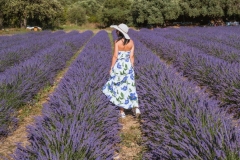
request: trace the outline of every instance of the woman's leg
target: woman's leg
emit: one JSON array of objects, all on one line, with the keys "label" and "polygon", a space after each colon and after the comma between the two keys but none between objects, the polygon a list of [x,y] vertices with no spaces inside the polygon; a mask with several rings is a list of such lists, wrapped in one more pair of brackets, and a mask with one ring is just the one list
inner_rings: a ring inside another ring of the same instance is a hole
[{"label": "woman's leg", "polygon": [[122,118],[125,118],[126,116],[124,112],[124,108],[120,107],[120,113]]},{"label": "woman's leg", "polygon": [[124,113],[124,108],[120,107],[120,112],[123,113]]},{"label": "woman's leg", "polygon": [[139,116],[141,113],[138,106],[137,107],[133,107],[133,111],[132,109],[134,115],[137,116]]}]

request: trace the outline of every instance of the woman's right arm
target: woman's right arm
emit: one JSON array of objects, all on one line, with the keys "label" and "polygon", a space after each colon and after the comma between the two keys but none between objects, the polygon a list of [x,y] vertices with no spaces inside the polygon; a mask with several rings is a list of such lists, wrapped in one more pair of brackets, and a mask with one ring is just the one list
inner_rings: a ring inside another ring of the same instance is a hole
[{"label": "woman's right arm", "polygon": [[116,62],[118,55],[118,46],[117,42],[115,42],[114,49],[113,57],[112,58],[111,69],[110,70],[113,68]]}]

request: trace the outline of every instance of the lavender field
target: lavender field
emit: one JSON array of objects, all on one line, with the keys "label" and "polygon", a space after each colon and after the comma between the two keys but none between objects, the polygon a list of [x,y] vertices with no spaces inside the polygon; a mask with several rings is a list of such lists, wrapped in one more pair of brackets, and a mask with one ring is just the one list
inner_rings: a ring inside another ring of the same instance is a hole
[{"label": "lavender field", "polygon": [[[139,31],[131,30],[129,34],[135,44],[135,68],[137,89],[141,113],[141,128],[143,141],[142,145],[146,148],[143,153],[142,159],[151,160],[193,159],[200,160],[240,160],[240,127],[239,123],[240,111],[240,27],[183,28],[178,29],[170,28],[149,30],[144,28]],[[110,36],[116,39],[115,31],[110,34],[103,30],[94,35],[92,31],[86,31],[82,33],[75,31],[68,33],[61,31],[53,33],[49,32],[29,33],[22,35],[5,36],[0,37],[0,141],[14,132],[18,125],[17,111],[24,105],[28,103],[33,103],[34,96],[47,84],[52,84],[57,72],[63,69],[70,58],[78,51],[78,56],[71,64],[66,73],[42,110],[42,115],[37,117],[34,123],[28,126],[28,137],[29,145],[25,146],[18,144],[12,158],[17,160],[48,159],[54,160],[71,159],[113,159],[119,150],[118,144],[121,143],[120,132],[122,125],[119,121],[119,110],[102,94],[101,89],[108,77],[112,51]]]},{"label": "lavender field", "polygon": [[[47,84],[52,84],[55,76],[58,71],[64,68],[66,63],[75,53],[93,34],[90,30],[84,33],[78,33],[76,30],[69,33],[65,33],[61,31],[53,33],[43,32],[37,35],[29,33],[24,36],[14,36],[4,39],[1,44],[0,63],[1,68],[0,77],[0,139],[7,136],[10,133],[17,127],[17,112],[25,103],[30,103],[39,90]],[[7,39],[13,38],[12,41]]]}]

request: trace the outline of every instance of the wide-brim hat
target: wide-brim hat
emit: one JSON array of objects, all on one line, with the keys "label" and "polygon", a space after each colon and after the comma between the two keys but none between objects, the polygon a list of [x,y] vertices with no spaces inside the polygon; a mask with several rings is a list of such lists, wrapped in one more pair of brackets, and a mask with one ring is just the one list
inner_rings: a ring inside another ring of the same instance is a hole
[{"label": "wide-brim hat", "polygon": [[116,29],[122,33],[123,33],[123,34],[126,39],[130,39],[129,35],[127,34],[129,29],[127,25],[122,23],[123,24],[116,25],[112,25],[109,27],[114,28]]}]

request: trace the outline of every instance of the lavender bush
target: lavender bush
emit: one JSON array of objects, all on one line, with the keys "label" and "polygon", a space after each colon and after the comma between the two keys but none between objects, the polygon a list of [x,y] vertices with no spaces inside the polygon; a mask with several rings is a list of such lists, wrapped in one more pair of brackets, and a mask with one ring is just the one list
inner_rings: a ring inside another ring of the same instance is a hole
[{"label": "lavender bush", "polygon": [[[171,35],[178,34],[184,35],[183,37],[178,37],[177,40],[184,40],[184,38],[185,36],[192,37],[197,37],[200,39],[204,39],[205,41],[214,42],[218,42],[224,45],[224,46],[227,45],[233,47],[237,49],[240,49],[240,31],[239,27],[211,27],[207,28],[197,27],[192,28],[186,27],[182,27],[182,28],[175,30],[177,29],[153,29],[158,32],[162,34],[162,36],[169,38],[171,38]],[[221,47],[221,45],[218,46]]]},{"label": "lavender bush", "polygon": [[181,72],[190,79],[195,81],[202,86],[207,86],[210,90],[213,96],[217,97],[222,103],[221,106],[226,109],[236,117],[240,117],[240,109],[239,111],[240,103],[239,97],[240,93],[240,72],[238,68],[240,68],[240,63],[231,64],[221,59],[208,55],[201,51],[196,48],[190,47],[187,45],[170,40],[163,37],[155,36],[154,32],[152,33],[145,33],[140,31],[139,33],[132,31],[132,34],[136,36],[150,48],[164,59],[174,64],[175,67],[178,68],[178,71]]},{"label": "lavender bush", "polygon": [[1,123],[0,128],[0,141],[2,141],[4,137],[8,136],[9,133],[14,130],[18,127],[18,119],[16,118],[17,116],[15,111],[14,113],[14,109],[13,109],[8,106],[3,105],[5,104],[4,101],[1,101],[0,104],[1,108],[0,106],[0,125]]},{"label": "lavender bush", "polygon": [[142,112],[142,129],[144,141],[147,150],[144,154],[144,159],[225,159],[234,160],[240,158],[239,145],[240,147],[239,127],[234,127],[228,115],[218,109],[219,101],[212,99],[202,90],[198,89],[194,83],[182,80],[176,73],[177,71],[172,68],[161,63],[160,59],[148,49],[131,34],[131,38],[133,38],[136,46],[135,52],[136,62],[135,68],[136,72],[136,77],[137,91],[139,95],[140,104],[140,108]]},{"label": "lavender bush", "polygon": [[[16,45],[13,40],[13,45],[9,46],[4,49],[3,48],[0,52],[0,74],[8,68],[18,64],[28,59],[37,54],[46,48],[47,48],[56,43],[56,41],[58,41],[65,38],[63,37],[65,36],[69,36],[69,34],[62,34],[65,32],[61,31],[58,31],[58,32],[46,34],[36,35],[32,34],[30,38],[28,34],[25,36],[29,39],[25,40],[21,40],[21,43]],[[24,38],[26,37],[21,37]]]},{"label": "lavender bush", "polygon": [[80,34],[76,30],[71,33],[67,33],[70,34],[64,38],[60,40],[50,47],[43,50],[36,55],[25,61],[16,66],[6,70],[0,75],[0,107],[3,112],[0,113],[0,128],[1,132],[0,137],[4,137],[10,133],[15,127],[15,120],[14,116],[16,111],[21,108],[21,106],[27,103],[34,103],[33,100],[34,97],[38,92],[43,87],[48,84],[52,84],[55,76],[58,71],[64,68],[66,61],[70,59],[75,52],[92,36],[93,32],[89,31]]},{"label": "lavender bush", "polygon": [[210,30],[210,29],[204,34],[202,34],[201,30],[203,31],[205,29],[202,29],[198,32],[198,35],[206,40],[215,41],[219,42],[225,45],[226,44],[230,46],[234,47],[238,49],[240,49],[240,31],[239,27],[230,27],[232,28],[224,27],[217,27],[215,28]]},{"label": "lavender bush", "polygon": [[118,134],[120,127],[118,120],[118,113],[114,106],[111,104],[101,90],[109,75],[109,70],[111,55],[111,45],[107,34],[105,31],[101,31],[91,39],[77,58],[72,64],[56,90],[50,98],[49,102],[44,105],[42,116],[37,118],[34,125],[28,127],[30,145],[25,148],[19,145],[15,153],[14,159],[49,159],[53,160],[66,159],[113,159],[114,153],[117,149],[116,145],[120,140]]},{"label": "lavender bush", "polygon": [[[240,61],[240,50],[225,44],[223,44],[223,43],[211,40],[207,40],[204,38],[203,38],[197,34],[192,33],[191,35],[188,30],[184,30],[181,32],[177,32],[179,33],[172,32],[172,33],[167,35],[166,37],[173,40],[179,41],[190,46],[195,47],[207,54],[212,55],[216,57],[220,58],[230,63],[239,63]],[[209,37],[213,36],[213,33],[208,35]],[[156,37],[158,33],[159,32],[155,32]],[[234,38],[228,38],[229,41]]]},{"label": "lavender bush", "polygon": [[[41,32],[30,32],[23,34],[16,34],[9,36],[1,36],[0,39],[1,44],[0,47],[1,50],[12,46],[23,44],[26,42],[29,42],[29,40],[35,40],[35,38],[43,36],[47,34],[48,34],[52,33],[48,31],[45,31]],[[63,33],[61,30],[59,33],[61,32]]]},{"label": "lavender bush", "polygon": [[1,44],[0,46],[1,52],[0,52],[1,54],[5,52],[1,51],[12,47],[17,47],[21,48],[21,45],[25,45],[27,43],[32,43],[32,45],[34,41],[37,41],[42,38],[47,36],[48,35],[62,35],[66,33],[63,31],[49,32],[51,31],[43,31],[41,32],[33,32],[22,34],[17,34],[10,36],[1,36],[0,39]]}]

